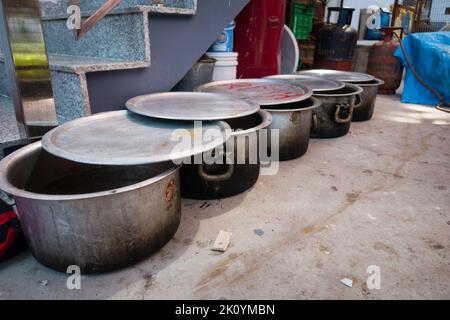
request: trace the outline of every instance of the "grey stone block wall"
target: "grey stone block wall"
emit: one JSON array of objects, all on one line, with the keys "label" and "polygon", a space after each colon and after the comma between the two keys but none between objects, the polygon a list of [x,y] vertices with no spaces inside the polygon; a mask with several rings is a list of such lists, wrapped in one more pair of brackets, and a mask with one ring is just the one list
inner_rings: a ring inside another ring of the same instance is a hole
[{"label": "grey stone block wall", "polygon": [[18,140],[19,138],[19,131],[15,119],[15,115],[12,104],[11,99],[0,95],[0,150],[3,144]]},{"label": "grey stone block wall", "polygon": [[65,19],[43,21],[43,27],[48,54],[57,54],[114,59],[126,61],[149,61],[149,51],[146,47],[146,19],[142,12],[133,13],[116,15],[108,15],[84,36],[79,41],[75,40],[74,31],[67,28]]},{"label": "grey stone block wall", "polygon": [[6,75],[5,65],[0,60],[0,95],[9,96],[9,84]]},{"label": "grey stone block wall", "polygon": [[[41,8],[41,13],[44,19],[49,19],[64,16],[68,16],[67,9],[70,5],[70,0],[40,0]],[[103,0],[80,0],[80,7],[82,14],[88,14],[100,8],[107,1]],[[122,0],[121,3],[116,6],[115,10],[120,9],[126,9],[130,8],[144,5],[148,5],[150,0]]]},{"label": "grey stone block wall", "polygon": [[58,72],[53,71],[52,74],[53,91],[56,104],[56,109],[59,123],[63,123],[71,120],[85,116],[90,115],[90,108],[85,76],[84,74],[80,75],[74,73]]},{"label": "grey stone block wall", "polygon": [[[115,8],[113,12],[128,10],[144,6],[163,5],[167,7],[186,9],[195,9],[197,0],[122,0],[122,2]],[[70,0],[40,0],[41,4],[41,12],[44,19],[51,19],[61,17],[68,17],[67,9],[70,4]],[[80,0],[80,8],[83,15],[88,15],[100,8],[105,2],[105,0]]]},{"label": "grey stone block wall", "polygon": [[197,0],[150,0],[151,4],[157,4],[161,3],[168,7],[186,8],[193,9],[197,6],[196,5]]},{"label": "grey stone block wall", "polygon": [[[73,32],[65,28],[66,19],[45,20],[44,29],[50,60],[53,89],[57,110],[58,119],[60,123],[99,112],[124,108],[124,103],[128,98],[145,93],[167,91],[182,78],[192,65],[207,49],[216,38],[219,30],[243,8],[249,0],[233,0],[230,5],[229,0],[205,0],[201,3],[201,15],[191,16],[193,10],[178,14],[177,10],[149,10],[150,19],[146,9],[109,15],[80,41],[75,43]],[[196,9],[196,1],[190,0],[164,1],[165,6],[190,6]],[[6,77],[2,77],[2,69],[4,65],[0,62],[0,92],[4,90]],[[150,60],[150,42],[152,48],[150,68],[148,63],[139,63],[140,60]],[[173,13],[168,15],[154,13],[165,13]]]}]

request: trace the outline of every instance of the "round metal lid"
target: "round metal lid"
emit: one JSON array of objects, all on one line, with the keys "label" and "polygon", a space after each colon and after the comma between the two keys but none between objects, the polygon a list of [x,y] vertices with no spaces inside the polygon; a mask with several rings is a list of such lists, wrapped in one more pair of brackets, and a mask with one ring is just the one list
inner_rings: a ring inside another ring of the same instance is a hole
[{"label": "round metal lid", "polygon": [[273,76],[266,77],[268,79],[285,81],[294,85],[304,85],[309,87],[315,92],[329,91],[341,89],[345,87],[345,83],[336,80],[320,77],[316,77],[305,75],[277,75]]},{"label": "round metal lid", "polygon": [[198,87],[197,86],[196,91],[205,92],[224,93],[231,94],[248,101],[252,101],[262,106],[279,105],[297,102],[305,100],[311,97],[313,93],[312,89],[302,85],[297,85],[295,86],[285,82],[266,79],[239,79],[237,80],[229,80],[212,82]]},{"label": "round metal lid", "polygon": [[360,73],[356,72],[340,71],[334,70],[319,69],[315,70],[302,71],[298,74],[304,75],[317,76],[344,82],[355,83],[361,83],[373,81],[375,78],[368,74]]},{"label": "round metal lid", "polygon": [[[206,122],[199,128],[194,128],[194,122],[167,121],[149,118],[134,114],[125,110],[121,111],[107,112],[83,118],[68,122],[54,129],[45,135],[42,140],[42,146],[48,152],[59,157],[81,163],[105,165],[134,165],[155,163],[182,159],[211,150],[223,144],[231,136],[229,124],[222,122]],[[207,129],[209,134],[204,135]]]},{"label": "round metal lid", "polygon": [[299,63],[300,57],[300,52],[298,43],[296,38],[294,34],[290,28],[286,25],[284,25],[284,30],[282,38],[281,51],[281,70],[283,74],[293,74],[297,71]]},{"label": "round metal lid", "polygon": [[258,104],[252,102],[248,102],[231,95],[209,93],[191,92],[170,92],[165,93],[145,95],[136,97],[128,101],[126,105],[129,110],[135,113],[155,118],[174,120],[187,120],[192,121],[197,120],[201,121],[224,120],[238,118],[257,113],[260,108]]}]

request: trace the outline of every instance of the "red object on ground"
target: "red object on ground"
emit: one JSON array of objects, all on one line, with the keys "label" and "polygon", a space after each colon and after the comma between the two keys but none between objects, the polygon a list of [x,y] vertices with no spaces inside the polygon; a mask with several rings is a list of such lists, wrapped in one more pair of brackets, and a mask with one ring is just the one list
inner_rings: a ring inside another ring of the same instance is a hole
[{"label": "red object on ground", "polygon": [[0,214],[0,258],[5,254],[8,249],[12,246],[16,238],[18,232],[19,224],[17,216],[13,211],[8,211]]},{"label": "red object on ground", "polygon": [[259,78],[272,75],[279,74],[281,70],[281,44],[284,25],[284,19],[286,7],[286,0],[252,0],[239,15],[236,19],[236,27],[234,35],[234,49],[239,53],[238,78]]},{"label": "red object on ground", "polygon": [[400,37],[402,38],[403,28],[391,27],[389,28],[381,28],[382,40],[378,42],[371,48],[369,56],[367,73],[386,82],[385,84],[379,87],[379,93],[381,94],[394,95],[401,84],[404,69],[401,60],[394,56],[394,53],[400,45],[399,41],[393,40],[394,32],[400,29],[401,33]]}]

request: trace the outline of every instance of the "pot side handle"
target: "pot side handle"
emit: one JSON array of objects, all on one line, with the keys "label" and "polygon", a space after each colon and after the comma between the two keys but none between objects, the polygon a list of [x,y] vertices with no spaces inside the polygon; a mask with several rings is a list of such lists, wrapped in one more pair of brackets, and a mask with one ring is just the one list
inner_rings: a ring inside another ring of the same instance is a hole
[{"label": "pot side handle", "polygon": [[311,131],[312,131],[317,128],[318,128],[318,125],[319,121],[316,113],[314,112],[313,111],[312,120],[311,127]]},{"label": "pot side handle", "polygon": [[218,182],[225,181],[229,179],[230,179],[234,172],[234,165],[232,164],[227,164],[228,168],[226,173],[219,175],[213,175],[207,174],[204,170],[204,164],[200,164],[198,167],[198,173],[201,178],[206,181],[211,182]]},{"label": "pot side handle", "polygon": [[[346,124],[352,121],[353,115],[353,108],[348,104],[337,104],[336,107],[335,115],[335,119],[336,123],[341,124]],[[349,110],[348,115],[346,118],[341,118],[341,112],[344,108]]]},{"label": "pot side handle", "polygon": [[355,99],[355,103],[354,108],[357,108],[361,106],[362,104],[362,99],[361,94],[357,94]]}]

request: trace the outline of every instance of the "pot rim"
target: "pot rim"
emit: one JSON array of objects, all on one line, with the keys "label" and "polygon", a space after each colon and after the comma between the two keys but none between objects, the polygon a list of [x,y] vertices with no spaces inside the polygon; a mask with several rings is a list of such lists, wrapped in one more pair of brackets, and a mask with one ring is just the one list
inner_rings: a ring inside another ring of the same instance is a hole
[{"label": "pot rim", "polygon": [[[261,105],[261,101],[258,101],[258,99],[253,97],[241,96],[232,92],[221,92],[209,91],[209,89],[217,86],[224,85],[249,82],[263,84],[280,84],[280,82],[276,80],[270,79],[261,78],[257,79],[253,78],[243,78],[239,79],[223,80],[218,81],[214,81],[198,86],[194,88],[194,92],[204,92],[221,93],[226,94],[233,95],[243,100],[247,101],[251,101]],[[294,85],[287,83],[282,83],[287,87],[293,88],[298,90],[302,89],[304,92],[304,94],[300,96],[299,95],[293,98],[286,99],[286,101],[272,101],[267,105],[277,106],[290,103],[294,103],[304,101],[311,97],[313,93],[312,89],[307,86],[303,85]]]},{"label": "pot rim", "polygon": [[381,79],[376,78],[370,82],[362,83],[350,83],[348,84],[353,84],[362,87],[368,87],[381,86],[385,84],[385,81]]},{"label": "pot rim", "polygon": [[124,187],[91,193],[67,195],[53,195],[36,193],[17,188],[7,179],[7,173],[10,168],[17,159],[21,159],[30,153],[40,149],[44,150],[41,141],[38,141],[22,148],[11,154],[2,160],[0,162],[0,190],[2,190],[6,193],[16,197],[26,198],[34,200],[55,201],[65,201],[90,199],[124,193],[142,188],[157,182],[167,177],[176,172],[180,169],[181,165],[177,165],[172,163],[172,167],[149,179]]},{"label": "pot rim", "polygon": [[312,97],[304,101],[312,100],[313,104],[312,106],[303,108],[293,109],[284,109],[272,108],[268,109],[263,107],[262,111],[263,110],[264,110],[270,113],[274,113],[278,112],[280,113],[295,112],[311,110],[315,109],[321,106],[321,102],[318,98]]},{"label": "pot rim", "polygon": [[267,111],[263,109],[260,109],[256,114],[260,115],[262,119],[262,121],[258,126],[245,130],[233,131],[232,136],[236,137],[237,136],[247,134],[253,132],[257,132],[270,126],[273,120],[272,115]]},{"label": "pot rim", "polygon": [[[322,93],[314,93],[314,96],[317,97],[342,97],[355,96],[362,93],[363,92],[363,88],[356,84],[346,83],[346,87],[349,87],[357,91],[349,93],[341,94],[336,94],[330,93],[326,94]],[[340,90],[335,90],[338,91],[343,89],[338,89]]]}]

